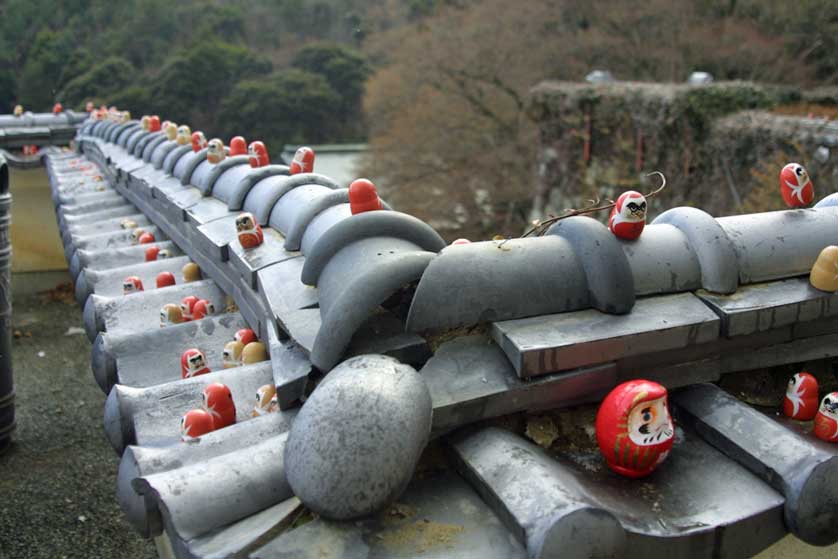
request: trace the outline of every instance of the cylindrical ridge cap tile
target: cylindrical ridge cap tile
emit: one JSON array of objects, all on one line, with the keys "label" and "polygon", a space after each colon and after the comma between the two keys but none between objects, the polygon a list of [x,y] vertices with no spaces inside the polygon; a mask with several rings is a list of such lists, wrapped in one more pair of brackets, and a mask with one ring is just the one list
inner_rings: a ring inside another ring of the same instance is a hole
[{"label": "cylindrical ridge cap tile", "polygon": [[122,137],[126,137],[136,130],[140,128],[139,122],[135,121],[131,121],[121,125],[117,127],[111,132],[109,141],[117,145]]},{"label": "cylindrical ridge cap tile", "polygon": [[235,156],[225,158],[224,160],[213,166],[206,179],[201,185],[196,185],[204,196],[208,196],[212,194],[213,187],[217,179],[228,169],[241,165],[249,165],[249,158],[245,155]]},{"label": "cylindrical ridge cap tile", "polygon": [[161,534],[163,530],[163,523],[157,507],[150,506],[147,500],[136,493],[131,485],[132,480],[141,477],[143,473],[138,462],[134,456],[133,447],[128,447],[122,455],[117,475],[117,499],[129,523],[145,538],[150,538]]},{"label": "cylindrical ridge cap tile", "polygon": [[79,274],[81,270],[80,256],[78,252],[74,252],[70,260],[69,265],[69,272],[73,281],[75,282],[76,278]]},{"label": "cylindrical ridge cap tile", "polygon": [[617,559],[624,556],[624,550],[627,537],[625,530],[617,519],[607,510],[581,505],[570,511],[563,511],[547,522],[542,530],[533,534],[528,543],[528,550],[531,556],[538,559],[553,559],[559,557],[563,559],[586,559],[592,557]]},{"label": "cylindrical ridge cap tile", "polygon": [[132,142],[134,138],[145,133],[140,126],[137,127],[129,128],[120,135],[117,140],[117,144],[121,147],[128,151],[128,145]]},{"label": "cylindrical ridge cap tile", "polygon": [[332,190],[321,185],[311,184],[307,184],[296,187],[288,192],[277,201],[272,210],[267,224],[272,228],[280,232],[284,236],[288,233],[298,213],[314,201],[332,192]]},{"label": "cylindrical ridge cap tile", "polygon": [[[87,270],[82,270],[76,278],[74,287],[75,299],[80,306],[84,306],[88,298],[92,293],[92,289],[88,284],[86,276],[88,272]],[[67,259],[70,263],[75,254],[73,251]]]},{"label": "cylindrical ridge cap tile", "polygon": [[284,248],[288,251],[296,251],[300,250],[301,242],[306,229],[311,221],[319,214],[327,208],[343,203],[348,203],[348,189],[337,189],[315,199],[299,210],[286,233]]},{"label": "cylindrical ridge cap tile", "polygon": [[165,134],[161,132],[161,134],[150,141],[144,146],[142,153],[142,158],[144,162],[149,163],[151,162],[152,155],[159,146],[169,141]]},{"label": "cylindrical ridge cap tile", "polygon": [[738,262],[740,285],[788,278],[809,273],[822,249],[835,243],[838,233],[838,207],[822,207],[814,209],[798,209],[723,217],[717,220],[733,244]]},{"label": "cylindrical ridge cap tile", "polygon": [[295,493],[309,508],[327,518],[343,520],[356,518],[375,512],[399,497],[411,479],[417,462],[429,438],[432,418],[432,405],[429,391],[421,377],[414,369],[393,359],[378,355],[363,355],[348,360],[335,368],[307,399],[291,428],[285,450],[285,468],[288,481]]},{"label": "cylindrical ridge cap tile", "polygon": [[[134,440],[133,433],[130,432],[132,426],[130,422],[124,421],[125,416],[122,412],[121,408],[120,399],[122,394],[127,392],[136,391],[136,389],[119,385],[115,385],[110,390],[106,399],[104,410],[104,429],[106,436],[112,447],[119,456],[123,453],[127,445]],[[178,426],[176,422],[173,426],[173,431],[176,432]]]},{"label": "cylindrical ridge cap tile", "polygon": [[[230,197],[227,208],[231,211],[237,211],[241,210],[247,197],[253,188],[261,181],[272,176],[288,176],[288,167],[283,165],[268,165],[264,167],[255,168],[242,179],[237,187],[234,191],[235,195]],[[267,208],[264,222],[260,222],[262,225],[267,219],[271,208]]]},{"label": "cylindrical ridge cap tile", "polygon": [[165,134],[162,132],[156,131],[158,132],[151,132],[139,140],[134,147],[132,151],[133,155],[138,158],[142,158],[146,147],[152,142],[158,138],[163,137],[165,140]]},{"label": "cylindrical ridge cap tile", "polygon": [[[108,393],[116,382],[117,374],[116,358],[109,350],[105,333],[98,333],[93,343],[91,361],[91,367],[95,380],[104,393]],[[87,310],[87,304],[84,309]]]},{"label": "cylindrical ridge cap tile", "polygon": [[[259,220],[261,225],[267,224],[270,216],[276,204],[285,194],[298,187],[308,185],[320,185],[334,190],[340,188],[339,184],[329,177],[315,173],[304,173],[285,177],[279,184],[277,188],[271,189],[267,196],[259,200],[259,207],[255,208],[249,209]],[[272,166],[260,168],[261,171],[267,172]],[[254,188],[262,179],[254,179],[255,183]],[[275,175],[275,173],[265,174],[265,178]],[[248,179],[252,176],[258,176],[259,172],[253,175],[249,175]]]},{"label": "cylindrical ridge cap tile", "polygon": [[708,291],[726,294],[735,292],[739,284],[739,267],[734,244],[716,219],[709,214],[696,208],[686,207],[679,207],[665,211],[654,220],[652,224],[669,224],[680,230],[686,237],[698,259],[701,271],[702,287]]},{"label": "cylindrical ridge cap tile", "polygon": [[176,164],[181,157],[188,153],[192,153],[192,146],[188,144],[176,147],[167,154],[162,163],[162,164],[156,168],[162,168],[164,172],[170,175],[172,174]]},{"label": "cylindrical ridge cap tile", "polygon": [[135,149],[138,144],[145,138],[154,133],[155,132],[145,131],[141,129],[136,133],[131,135],[126,143],[125,148],[128,155],[134,155]]},{"label": "cylindrical ridge cap tile", "polygon": [[813,208],[833,207],[838,206],[838,192],[828,195],[815,204]]},{"label": "cylindrical ridge cap tile", "polygon": [[375,312],[379,305],[385,301],[400,288],[417,280],[436,254],[417,250],[413,252],[402,252],[384,257],[380,260],[362,265],[356,270],[352,270],[347,274],[344,265],[334,273],[340,272],[345,282],[345,287],[337,298],[329,302],[328,308],[321,307],[322,323],[315,339],[310,358],[313,365],[323,371],[329,370],[339,362],[357,329]]},{"label": "cylindrical ridge cap tile", "polygon": [[738,462],[785,496],[784,518],[787,528],[802,540],[812,545],[830,545],[838,541],[838,455],[830,444],[800,433],[740,401],[716,386],[709,384],[696,384],[674,392],[671,399],[678,420],[693,427],[699,435],[730,458]]},{"label": "cylindrical ridge cap tile", "polygon": [[92,342],[95,340],[99,332],[104,331],[105,327],[104,321],[97,311],[96,304],[97,295],[92,295],[85,300],[83,311],[83,322],[88,339]]},{"label": "cylindrical ridge cap tile", "polygon": [[222,369],[185,379],[180,378],[143,388],[130,387],[119,384],[114,385],[110,393],[116,393],[118,407],[106,407],[105,425],[121,426],[121,438],[112,437],[111,441],[118,454],[122,453],[126,445],[163,446],[177,442],[181,436],[177,427],[181,417],[200,402],[203,389],[210,384],[221,383],[229,388],[237,405],[236,416],[238,421],[250,421],[254,395],[259,388],[272,381],[271,364],[267,361],[228,369]]},{"label": "cylindrical ridge cap tile", "polygon": [[834,544],[838,539],[838,454],[830,459],[817,465],[808,475],[800,491],[795,496],[791,503],[787,503],[787,510],[793,509],[796,519],[796,528],[795,535],[810,544],[822,546]]},{"label": "cylindrical ridge cap tile", "polygon": [[[559,236],[549,236],[478,242],[447,247],[433,260],[423,274],[413,298],[406,325],[407,330],[413,332],[461,327],[487,321],[499,321],[583,309],[590,306],[587,282],[584,271],[569,241]],[[354,216],[340,223],[345,223],[365,215],[394,212],[371,212]]]},{"label": "cylindrical ridge cap tile", "polygon": [[222,455],[241,450],[258,442],[287,432],[297,413],[296,409],[285,412],[271,413],[226,427],[201,436],[200,444],[181,443],[163,446],[130,446],[126,448],[121,460],[117,478],[117,498],[130,524],[146,538],[158,535],[164,530],[157,506],[146,507],[149,502],[135,491],[131,484],[133,479],[206,461]]},{"label": "cylindrical ridge cap tile", "polygon": [[199,164],[207,159],[208,148],[204,148],[195,153],[195,154],[187,164],[180,178],[181,184],[185,186],[190,185],[192,175]]},{"label": "cylindrical ridge cap tile", "polygon": [[350,204],[347,203],[335,205],[325,209],[319,213],[306,225],[305,230],[301,239],[299,249],[304,255],[309,253],[320,237],[329,229],[337,223],[352,216]]},{"label": "cylindrical ridge cap tile", "polygon": [[223,455],[208,458],[200,462],[134,479],[131,484],[137,492],[145,496],[151,506],[157,506],[167,526],[167,532],[182,540],[190,540],[247,517],[293,496],[286,479],[283,456],[287,434],[282,434],[256,441],[251,445]]},{"label": "cylindrical ridge cap tile", "polygon": [[336,224],[321,236],[308,254],[301,275],[301,280],[304,284],[316,286],[320,275],[329,260],[344,247],[358,240],[377,236],[392,237],[412,242],[427,251],[437,253],[445,247],[445,242],[436,231],[424,222],[410,215],[393,211],[380,210],[356,214]]},{"label": "cylindrical ridge cap tile", "polygon": [[149,162],[155,169],[160,170],[163,166],[167,156],[178,147],[183,147],[172,141],[164,141],[155,147],[150,157]]},{"label": "cylindrical ridge cap tile", "polygon": [[229,208],[229,202],[232,198],[243,199],[247,197],[247,192],[242,192],[241,189],[251,189],[254,184],[242,180],[257,170],[248,164],[235,166],[229,169],[217,178],[213,184],[212,189],[211,196]]},{"label": "cylindrical ridge cap tile", "polygon": [[586,278],[592,307],[603,312],[614,314],[626,314],[633,308],[635,300],[635,290],[633,276],[629,263],[619,242],[609,229],[595,219],[581,216],[574,216],[558,222],[548,229],[548,234],[563,237],[571,244],[578,260],[582,265]]},{"label": "cylindrical ridge cap tile", "polygon": [[692,291],[702,288],[701,268],[697,256],[693,250],[686,235],[679,229],[669,224],[651,224],[645,226],[641,235],[634,241],[619,241],[628,260],[634,279],[635,297],[643,296]]},{"label": "cylindrical ridge cap tile", "polygon": [[535,558],[595,557],[617,559],[625,555],[626,533],[620,521],[601,506],[579,481],[574,470],[544,453],[542,449],[510,432],[493,426],[482,430],[459,432],[448,439],[457,470],[472,485],[518,539],[527,547],[529,556]]}]

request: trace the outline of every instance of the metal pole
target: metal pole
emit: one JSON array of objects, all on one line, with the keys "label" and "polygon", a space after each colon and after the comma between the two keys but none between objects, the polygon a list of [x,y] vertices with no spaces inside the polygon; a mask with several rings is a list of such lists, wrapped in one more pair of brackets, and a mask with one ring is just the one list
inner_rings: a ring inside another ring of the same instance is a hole
[{"label": "metal pole", "polygon": [[14,388],[12,374],[11,335],[12,327],[11,323],[12,309],[11,276],[10,272],[12,251],[9,233],[11,198],[9,191],[9,173],[6,161],[0,154],[0,454],[9,448],[11,440],[11,435],[15,428],[14,405]]}]

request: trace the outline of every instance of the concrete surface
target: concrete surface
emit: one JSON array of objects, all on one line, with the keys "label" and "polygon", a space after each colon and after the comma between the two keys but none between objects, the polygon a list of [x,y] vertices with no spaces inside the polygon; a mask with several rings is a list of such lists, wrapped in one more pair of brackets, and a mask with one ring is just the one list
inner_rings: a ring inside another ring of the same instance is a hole
[{"label": "concrete surface", "polygon": [[18,427],[11,450],[0,458],[0,558],[84,558],[97,557],[142,559],[157,557],[153,543],[140,538],[128,524],[117,502],[115,493],[118,458],[105,439],[102,424],[104,396],[95,383],[90,370],[90,344],[83,332],[81,311],[74,301],[71,288],[64,292],[37,293],[70,279],[66,273],[14,274],[14,327],[22,336],[13,340],[14,373],[17,393],[16,406]]}]

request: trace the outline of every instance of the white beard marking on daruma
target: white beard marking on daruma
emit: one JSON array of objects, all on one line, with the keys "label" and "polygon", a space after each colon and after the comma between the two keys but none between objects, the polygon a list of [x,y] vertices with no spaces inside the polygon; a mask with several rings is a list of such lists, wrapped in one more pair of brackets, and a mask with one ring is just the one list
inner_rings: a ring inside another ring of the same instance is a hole
[{"label": "white beard marking on daruma", "polygon": [[808,184],[808,180],[800,186],[796,186],[787,181],[785,183],[792,191],[792,197],[797,197],[801,203],[805,203],[805,202],[802,196],[802,192]]},{"label": "white beard marking on daruma", "polygon": [[660,444],[674,437],[674,427],[666,406],[665,397],[659,399],[639,404],[632,409],[629,415],[628,423],[629,437],[636,444],[640,446],[648,446]]},{"label": "white beard marking on daruma", "polygon": [[792,378],[786,393],[786,397],[792,402],[793,408],[793,415],[797,415],[803,402],[802,399],[806,391],[802,384],[802,378],[796,373]]}]

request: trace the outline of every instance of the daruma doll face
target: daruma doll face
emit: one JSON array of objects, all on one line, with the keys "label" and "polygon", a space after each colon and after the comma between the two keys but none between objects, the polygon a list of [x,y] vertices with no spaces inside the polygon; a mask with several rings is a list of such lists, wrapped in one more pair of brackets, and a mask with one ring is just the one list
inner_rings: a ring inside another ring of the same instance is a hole
[{"label": "daruma doll face", "polygon": [[666,459],[674,441],[674,426],[668,407],[666,389],[659,384],[644,380],[633,380],[617,386],[603,401],[596,418],[596,436],[601,451],[609,467],[616,472],[627,477],[636,478],[648,475]]}]

